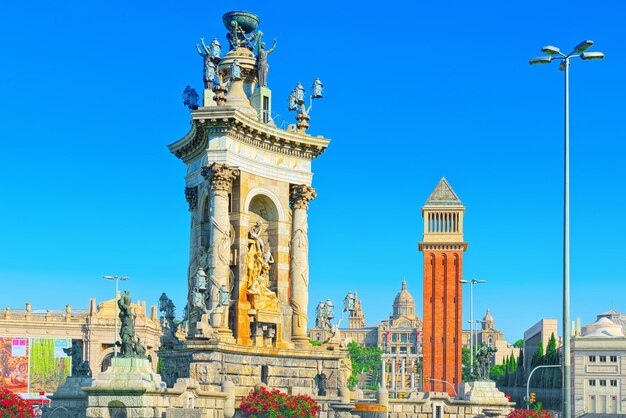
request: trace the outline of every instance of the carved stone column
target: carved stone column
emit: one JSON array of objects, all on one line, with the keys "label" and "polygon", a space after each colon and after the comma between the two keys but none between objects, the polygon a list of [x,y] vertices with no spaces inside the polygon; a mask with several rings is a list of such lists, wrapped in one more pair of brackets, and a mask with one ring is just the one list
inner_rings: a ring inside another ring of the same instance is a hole
[{"label": "carved stone column", "polygon": [[292,236],[290,246],[291,260],[290,264],[291,298],[290,304],[293,310],[292,333],[292,341],[297,344],[308,344],[307,328],[308,290],[309,279],[308,256],[308,235],[307,212],[309,202],[316,197],[316,192],[312,187],[305,185],[290,185],[290,205],[292,209]]},{"label": "carved stone column", "polygon": [[386,368],[387,366],[385,357],[382,357],[381,360],[382,364],[381,369],[381,380],[380,387],[382,388],[386,388]]},{"label": "carved stone column", "polygon": [[[229,194],[232,189],[232,182],[239,174],[239,170],[226,164],[214,163],[209,166],[203,168],[201,173],[209,182],[211,191],[210,210],[210,222],[208,270],[209,284],[211,290],[208,309],[212,310],[218,305],[218,290],[222,285],[229,289],[231,244],[229,210]],[[225,306],[214,311],[210,319],[211,326],[215,327],[221,335],[233,335],[228,326],[228,318],[229,306]]]}]

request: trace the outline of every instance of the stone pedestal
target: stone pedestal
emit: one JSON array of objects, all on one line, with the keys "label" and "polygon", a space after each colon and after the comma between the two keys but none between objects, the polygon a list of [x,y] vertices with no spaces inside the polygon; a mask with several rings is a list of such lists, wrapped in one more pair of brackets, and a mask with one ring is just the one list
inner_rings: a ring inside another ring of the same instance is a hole
[{"label": "stone pedestal", "polygon": [[160,376],[152,372],[149,361],[144,358],[127,358],[117,357],[112,359],[112,366],[106,371],[100,374],[97,379],[92,382],[91,386],[82,388],[88,395],[88,403],[86,413],[86,417],[102,417],[117,416],[114,414],[122,414],[127,417],[148,417],[157,416],[157,409],[161,410],[167,407],[166,399],[163,395],[165,391],[165,384],[161,381]]},{"label": "stone pedestal", "polygon": [[510,403],[504,394],[504,393],[497,389],[494,381],[473,381],[471,382],[466,382],[462,383],[459,389],[459,399],[470,401],[474,403],[483,403],[491,405],[509,405]]},{"label": "stone pedestal", "polygon": [[63,385],[58,388],[54,395],[50,396],[51,402],[50,407],[45,410],[44,417],[49,418],[65,418],[84,417],[87,406],[87,395],[82,389],[82,387],[90,386],[93,380],[91,377],[68,377]]},{"label": "stone pedestal", "polygon": [[506,417],[515,404],[510,402],[506,397],[504,393],[497,389],[494,381],[474,381],[472,382],[464,382],[459,389],[459,399],[465,401],[469,401],[473,407],[478,407],[483,415],[491,417]]},{"label": "stone pedestal", "polygon": [[222,383],[228,380],[234,384],[237,397],[245,396],[259,384],[264,382],[269,388],[281,390],[286,393],[317,393],[316,376],[323,372],[327,377],[327,398],[340,403],[344,397],[349,400],[349,393],[346,384],[348,374],[345,365],[349,361],[347,349],[328,350],[324,347],[311,347],[304,349],[279,349],[272,347],[243,346],[216,341],[198,340],[186,340],[184,348],[177,350],[165,350],[160,353],[163,379],[170,385],[178,379],[190,377],[211,390],[220,390]]}]

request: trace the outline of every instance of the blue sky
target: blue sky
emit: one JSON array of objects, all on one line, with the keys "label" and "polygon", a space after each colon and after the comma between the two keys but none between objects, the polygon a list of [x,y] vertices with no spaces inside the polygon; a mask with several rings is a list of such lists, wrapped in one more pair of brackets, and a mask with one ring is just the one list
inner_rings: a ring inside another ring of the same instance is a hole
[{"label": "blue sky", "polygon": [[319,195],[310,205],[310,317],[317,301],[331,297],[337,304],[349,289],[359,291],[368,324],[385,318],[405,276],[421,314],[422,256],[416,249],[422,234],[421,207],[441,177],[445,176],[466,206],[464,276],[489,281],[475,289],[475,316],[482,317],[487,306],[511,343],[541,317],[561,318],[563,75],[555,65],[531,67],[527,61],[549,43],[567,49],[588,38],[607,56],[600,62],[573,61],[571,72],[571,153],[572,315],[590,323],[596,314],[611,309],[625,312],[626,274],[623,267],[624,208],[626,204],[623,176],[626,130],[623,123],[626,93],[625,6],[619,2],[601,0],[591,7],[583,1],[527,2],[384,2],[375,7],[352,1],[285,2],[123,2],[20,2],[9,0],[0,16],[3,64],[0,68],[0,191],[0,308],[32,302],[34,308],[86,307],[89,296],[101,301],[113,294],[113,284],[101,278],[105,274],[132,276],[125,286],[136,297],[154,304],[164,290],[182,311],[185,296],[189,217],[184,196],[184,166],[165,147],[187,133],[190,118],[180,96],[187,83],[201,89],[202,65],[194,46],[201,36],[226,43],[221,17],[224,12],[241,8],[258,13],[266,39],[277,38],[278,48],[270,57],[269,85],[274,95],[274,112],[292,122],[285,99],[298,81],[308,87],[317,76],[325,83],[325,97],[314,105],[309,133],[331,138],[329,149],[314,163],[314,185]]}]

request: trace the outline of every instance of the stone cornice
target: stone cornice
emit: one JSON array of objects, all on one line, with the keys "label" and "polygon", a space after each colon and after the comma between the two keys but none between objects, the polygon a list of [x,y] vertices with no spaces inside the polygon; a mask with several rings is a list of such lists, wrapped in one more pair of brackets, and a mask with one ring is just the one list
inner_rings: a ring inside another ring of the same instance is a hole
[{"label": "stone cornice", "polygon": [[324,152],[330,141],[320,136],[315,137],[294,131],[281,130],[248,117],[235,108],[226,106],[220,107],[215,106],[202,108],[192,112],[192,128],[184,137],[168,146],[169,151],[184,161],[188,161],[197,155],[202,149],[206,149],[209,135],[224,135],[243,143],[274,152],[306,159],[313,160]]},{"label": "stone cornice", "polygon": [[419,251],[466,251],[468,246],[468,242],[453,242],[455,243],[435,242],[431,243],[427,242],[419,242],[418,247]]}]

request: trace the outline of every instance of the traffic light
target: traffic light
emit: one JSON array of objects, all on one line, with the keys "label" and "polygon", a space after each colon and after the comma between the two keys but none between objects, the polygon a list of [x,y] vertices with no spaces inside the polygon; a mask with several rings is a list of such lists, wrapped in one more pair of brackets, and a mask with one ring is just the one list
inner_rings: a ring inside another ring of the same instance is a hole
[{"label": "traffic light", "polygon": [[536,402],[536,394],[533,392],[531,392],[529,397],[529,401],[531,404]]},{"label": "traffic light", "polygon": [[424,380],[423,378],[424,383],[428,383],[430,382],[430,378],[428,377],[424,377]]},{"label": "traffic light", "polygon": [[414,364],[413,367],[413,373],[417,373],[417,368],[418,370],[417,364]]}]

